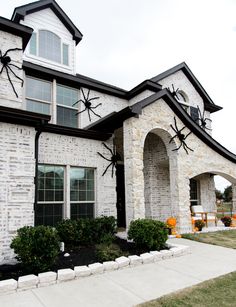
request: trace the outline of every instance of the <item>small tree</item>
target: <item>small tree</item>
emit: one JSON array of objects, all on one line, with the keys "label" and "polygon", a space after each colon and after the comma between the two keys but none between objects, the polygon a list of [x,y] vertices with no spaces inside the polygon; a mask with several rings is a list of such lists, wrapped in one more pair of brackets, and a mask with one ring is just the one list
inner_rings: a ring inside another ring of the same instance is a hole
[{"label": "small tree", "polygon": [[216,189],[215,190],[216,198],[220,200],[223,199],[223,194],[220,190]]},{"label": "small tree", "polygon": [[232,200],[232,185],[228,186],[227,186],[224,191],[223,196],[225,202],[231,202]]}]

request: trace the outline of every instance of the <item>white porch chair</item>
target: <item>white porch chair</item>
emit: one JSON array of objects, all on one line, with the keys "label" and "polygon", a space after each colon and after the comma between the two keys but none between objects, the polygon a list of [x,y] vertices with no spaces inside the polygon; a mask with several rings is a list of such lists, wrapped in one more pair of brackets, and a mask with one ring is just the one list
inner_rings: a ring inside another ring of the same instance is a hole
[{"label": "white porch chair", "polygon": [[205,222],[207,228],[208,226],[208,222],[214,221],[216,227],[217,225],[217,219],[216,212],[207,212],[203,209],[202,205],[197,205],[195,206],[191,206],[191,208],[192,216],[193,220],[201,220]]}]

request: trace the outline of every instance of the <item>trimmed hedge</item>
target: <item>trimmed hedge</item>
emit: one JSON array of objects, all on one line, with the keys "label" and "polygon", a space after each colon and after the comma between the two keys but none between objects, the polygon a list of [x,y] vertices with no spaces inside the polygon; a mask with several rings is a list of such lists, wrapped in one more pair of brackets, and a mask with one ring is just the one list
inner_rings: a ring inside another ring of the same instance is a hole
[{"label": "trimmed hedge", "polygon": [[160,250],[164,248],[165,248],[165,244],[168,238],[168,231],[165,223],[156,220],[146,219],[139,219],[137,220],[131,221],[130,226],[128,232],[128,239],[133,240],[137,247],[152,250]]},{"label": "trimmed hedge", "polygon": [[61,241],[70,246],[87,245],[104,242],[104,237],[106,238],[107,235],[114,235],[116,228],[116,219],[112,216],[108,217],[105,216],[92,219],[64,220],[60,222],[55,226],[57,230]]},{"label": "trimmed hedge", "polygon": [[54,264],[58,254],[60,250],[60,242],[59,237],[56,230],[51,227],[50,226],[35,226],[37,227],[27,226],[23,227],[17,230],[17,236],[13,240],[10,246],[14,251],[17,255],[16,258],[22,263],[23,267],[26,272],[40,272],[47,271]]}]

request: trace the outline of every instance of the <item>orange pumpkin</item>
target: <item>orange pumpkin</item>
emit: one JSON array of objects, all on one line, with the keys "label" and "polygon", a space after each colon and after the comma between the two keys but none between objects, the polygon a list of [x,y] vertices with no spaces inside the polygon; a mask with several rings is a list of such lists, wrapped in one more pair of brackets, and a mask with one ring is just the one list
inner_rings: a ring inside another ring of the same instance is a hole
[{"label": "orange pumpkin", "polygon": [[236,214],[233,214],[232,218],[235,219],[236,219]]},{"label": "orange pumpkin", "polygon": [[177,222],[176,223],[176,219],[177,218],[172,217],[168,218],[166,222],[168,226],[172,228],[175,227]]},{"label": "orange pumpkin", "polygon": [[182,237],[181,234],[177,234],[176,237],[177,238],[181,238]]}]

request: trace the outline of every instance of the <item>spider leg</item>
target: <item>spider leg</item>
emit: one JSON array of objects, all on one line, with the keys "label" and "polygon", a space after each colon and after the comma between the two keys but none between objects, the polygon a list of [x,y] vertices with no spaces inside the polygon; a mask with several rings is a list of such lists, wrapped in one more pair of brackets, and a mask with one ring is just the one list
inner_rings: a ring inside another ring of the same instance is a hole
[{"label": "spider leg", "polygon": [[5,66],[3,65],[1,69],[0,74],[2,73]]},{"label": "spider leg", "polygon": [[173,136],[170,140],[169,142],[170,144],[172,140],[178,136],[177,135]]},{"label": "spider leg", "polygon": [[174,89],[174,85],[172,84],[173,93],[175,90]]},{"label": "spider leg", "polygon": [[2,51],[0,49],[0,57],[2,57]]},{"label": "spider leg", "polygon": [[103,155],[101,153],[97,152],[97,154],[101,156],[101,157],[109,162],[111,162],[111,160],[107,158]]},{"label": "spider leg", "polygon": [[12,72],[14,76],[22,82],[22,87],[24,83],[24,80],[15,74],[15,72],[10,68],[12,67],[7,66],[8,69]]},{"label": "spider leg", "polygon": [[90,111],[95,115],[100,118],[102,117],[96,113],[90,108]]},{"label": "spider leg", "polygon": [[184,138],[184,140],[193,132],[190,131]]},{"label": "spider leg", "polygon": [[189,149],[189,150],[193,152],[194,150],[187,146],[188,145],[184,142],[186,141],[183,141],[183,145]]},{"label": "spider leg", "polygon": [[112,156],[114,154],[112,150],[103,142],[102,144],[103,144],[106,149],[108,149]]},{"label": "spider leg", "polygon": [[77,104],[77,103],[82,102],[84,103],[85,102],[81,99],[77,101],[72,105],[72,107]]},{"label": "spider leg", "polygon": [[81,88],[82,96],[83,94],[84,101],[86,101],[86,98],[84,93],[83,88]]},{"label": "spider leg", "polygon": [[9,53],[7,52],[16,51],[20,51],[23,49],[19,48],[11,48],[13,49],[9,49],[4,53],[3,57],[4,57]]},{"label": "spider leg", "polygon": [[101,103],[100,102],[97,106],[91,107],[89,108],[91,109],[95,109],[99,106],[103,104]]},{"label": "spider leg", "polygon": [[176,130],[176,132],[180,130],[178,128],[177,125],[176,118],[174,116],[174,123]]},{"label": "spider leg", "polygon": [[93,100],[100,99],[100,97],[92,97],[94,98],[89,98],[88,100],[89,102]]},{"label": "spider leg", "polygon": [[91,121],[90,110],[87,108],[87,110],[90,123]]},{"label": "spider leg", "polygon": [[8,69],[9,68],[5,66],[6,71],[7,75],[9,81],[16,96],[18,99],[18,95],[11,80]]},{"label": "spider leg", "polygon": [[176,134],[178,131],[174,128],[172,124],[170,124],[170,126],[173,130]]},{"label": "spider leg", "polygon": [[178,148],[173,149],[172,151],[177,151],[182,147],[183,143],[181,142]]},{"label": "spider leg", "polygon": [[186,127],[185,126],[178,131],[181,132],[186,128]]},{"label": "spider leg", "polygon": [[76,115],[83,113],[85,110],[86,112],[86,107],[84,110],[80,111],[75,114]]},{"label": "spider leg", "polygon": [[207,120],[211,121],[211,119],[207,118],[203,119],[206,121]]},{"label": "spider leg", "polygon": [[87,93],[87,97],[86,100],[89,101],[90,89],[89,89]]},{"label": "spider leg", "polygon": [[[183,142],[183,147],[186,153],[188,154],[188,153],[187,149],[188,148],[186,144],[187,143]],[[187,148],[186,148],[186,147],[187,147]]]},{"label": "spider leg", "polygon": [[20,70],[22,70],[22,66],[21,68],[14,64],[10,63],[9,62],[8,66],[12,66]]},{"label": "spider leg", "polygon": [[115,164],[113,162],[112,167],[112,179],[113,177]]},{"label": "spider leg", "polygon": [[106,168],[102,175],[103,176],[104,176],[108,169],[113,163],[112,161]]}]

